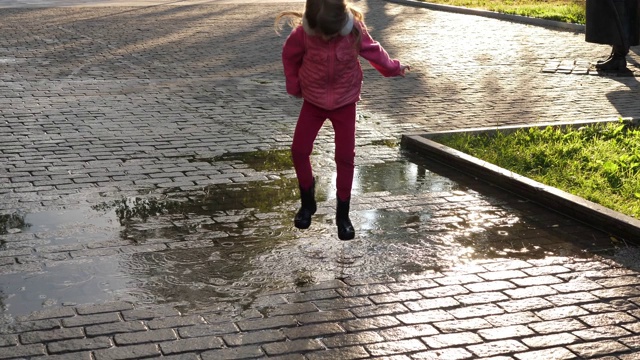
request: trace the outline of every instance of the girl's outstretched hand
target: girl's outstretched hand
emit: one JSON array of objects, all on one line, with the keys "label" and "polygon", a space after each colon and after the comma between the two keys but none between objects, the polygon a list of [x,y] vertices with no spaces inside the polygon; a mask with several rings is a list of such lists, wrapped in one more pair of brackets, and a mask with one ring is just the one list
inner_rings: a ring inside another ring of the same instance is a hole
[{"label": "girl's outstretched hand", "polygon": [[406,72],[410,71],[411,69],[412,68],[408,65],[401,65],[400,68],[400,76],[405,77]]}]

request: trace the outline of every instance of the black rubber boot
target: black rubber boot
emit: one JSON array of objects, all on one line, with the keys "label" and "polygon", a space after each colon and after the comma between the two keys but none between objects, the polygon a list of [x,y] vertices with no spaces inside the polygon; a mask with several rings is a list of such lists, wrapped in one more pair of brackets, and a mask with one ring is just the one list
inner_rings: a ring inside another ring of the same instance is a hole
[{"label": "black rubber boot", "polygon": [[626,62],[626,58],[623,56],[614,55],[614,56],[607,60],[601,63],[596,64],[595,66],[597,70],[608,71],[617,71],[626,70],[627,68]]},{"label": "black rubber boot", "polygon": [[622,46],[613,45],[612,55],[608,59],[600,63],[597,63],[595,66],[597,70],[608,71],[622,71],[627,69],[626,56],[629,50]]},{"label": "black rubber boot", "polygon": [[311,216],[316,213],[317,207],[315,197],[315,179],[313,183],[309,189],[305,190],[300,187],[301,207],[296,214],[294,220],[294,224],[296,228],[302,229],[306,229],[310,227],[311,223]]},{"label": "black rubber boot", "polygon": [[597,60],[597,64],[601,64],[610,60],[614,55],[613,49],[612,51],[609,55],[605,60]]},{"label": "black rubber boot", "polygon": [[350,199],[343,201],[338,198],[337,199],[336,222],[338,233],[338,238],[341,240],[352,240],[355,236],[355,231],[349,217]]}]

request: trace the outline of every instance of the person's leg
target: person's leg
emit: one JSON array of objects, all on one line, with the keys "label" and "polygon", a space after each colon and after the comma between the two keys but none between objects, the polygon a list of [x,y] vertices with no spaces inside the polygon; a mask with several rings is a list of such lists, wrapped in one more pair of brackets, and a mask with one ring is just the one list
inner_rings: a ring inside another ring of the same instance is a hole
[{"label": "person's leg", "polygon": [[294,220],[294,224],[297,228],[304,229],[308,228],[311,223],[311,216],[316,212],[315,191],[315,184],[310,159],[314,142],[321,127],[326,119],[326,112],[323,110],[305,101],[303,104],[295,129],[291,150],[292,158],[299,185],[301,200],[301,207],[298,211]]},{"label": "person's leg", "polygon": [[617,37],[611,40],[613,44],[611,54],[605,61],[599,62],[595,65],[597,69],[607,71],[618,71],[626,69],[626,56],[629,52],[630,34],[630,14],[628,10],[629,6],[625,0],[612,0],[614,18],[611,20],[616,23],[617,33]]},{"label": "person's leg", "polygon": [[354,173],[355,159],[355,142],[356,120],[356,104],[351,104],[333,111],[330,115],[329,119],[331,120],[335,134],[335,157],[337,176],[336,182],[337,190],[337,196],[342,200],[346,200],[350,199]]},{"label": "person's leg", "polygon": [[331,113],[329,119],[331,120],[335,134],[335,158],[337,174],[336,184],[337,188],[336,224],[338,229],[338,237],[342,240],[352,240],[355,236],[355,232],[349,217],[349,210],[355,163],[355,140],[356,118],[356,103],[342,107],[336,110]]},{"label": "person's leg", "polygon": [[312,104],[305,101],[302,106],[294,133],[291,149],[292,158],[300,187],[304,189],[310,188],[313,183],[313,176],[310,158],[315,140],[319,131],[327,117],[326,112]]}]

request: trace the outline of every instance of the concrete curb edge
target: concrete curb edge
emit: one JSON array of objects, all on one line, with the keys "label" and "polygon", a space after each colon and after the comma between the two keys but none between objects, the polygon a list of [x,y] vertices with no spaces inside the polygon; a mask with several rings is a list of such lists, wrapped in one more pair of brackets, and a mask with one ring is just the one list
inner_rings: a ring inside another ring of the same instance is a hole
[{"label": "concrete curb edge", "polygon": [[[463,132],[455,130],[420,134],[405,134],[402,138],[402,147],[443,164],[463,173],[476,177],[481,180],[523,197],[601,231],[631,241],[637,241],[640,237],[640,220],[613,210],[553,187],[538,182],[441,144],[431,139],[440,135]],[[595,123],[597,120],[588,121],[552,124],[562,126],[577,126]],[[464,132],[494,132],[502,129],[500,127],[470,129]],[[531,125],[513,126],[505,128],[510,131],[522,128],[546,126],[550,124],[529,124]],[[624,120],[638,125],[639,119],[625,118]],[[604,118],[601,122],[614,120]]]}]

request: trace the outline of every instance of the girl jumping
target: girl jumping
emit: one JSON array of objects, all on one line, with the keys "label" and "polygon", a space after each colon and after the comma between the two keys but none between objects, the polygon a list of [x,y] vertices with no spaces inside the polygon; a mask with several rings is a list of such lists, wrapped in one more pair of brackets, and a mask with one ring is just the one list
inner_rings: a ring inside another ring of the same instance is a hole
[{"label": "girl jumping", "polygon": [[287,94],[304,99],[294,134],[291,151],[300,191],[301,206],[295,216],[294,223],[298,229],[307,229],[311,223],[311,216],[316,212],[315,185],[310,159],[315,140],[325,120],[331,121],[335,134],[335,158],[337,173],[337,201],[336,222],[339,240],[352,240],[355,236],[355,231],[349,217],[349,211],[354,169],[355,150],[356,104],[360,99],[363,74],[358,56],[362,56],[385,77],[403,76],[411,68],[390,57],[380,44],[372,39],[367,30],[362,13],[343,0],[307,0],[304,12],[283,12],[276,19],[276,28],[283,17],[290,16],[293,29],[284,44],[282,54]]}]

